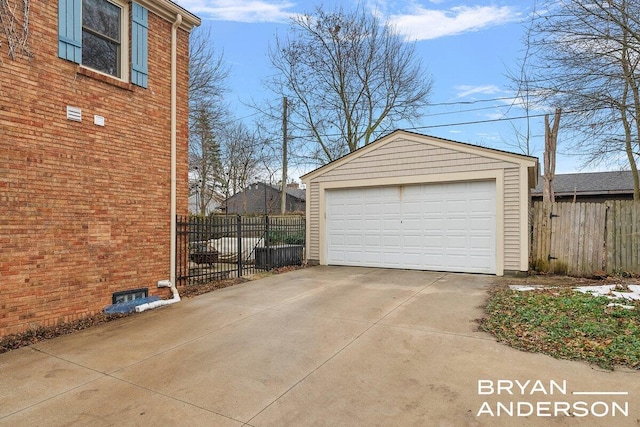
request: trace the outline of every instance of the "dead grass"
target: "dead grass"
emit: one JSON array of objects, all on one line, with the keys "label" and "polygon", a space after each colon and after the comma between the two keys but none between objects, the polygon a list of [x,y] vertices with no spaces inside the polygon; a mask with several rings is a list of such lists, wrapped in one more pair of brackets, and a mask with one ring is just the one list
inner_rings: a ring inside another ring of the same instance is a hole
[{"label": "dead grass", "polygon": [[[485,309],[487,315],[479,321],[481,329],[494,335],[498,341],[525,351],[543,353],[557,358],[586,361],[608,369],[621,365],[640,370],[640,302],[624,301],[626,305],[636,306],[633,310],[608,306],[611,300],[605,297],[598,297],[574,291],[572,287],[593,285],[616,284],[623,291],[629,279],[613,278],[598,280],[551,276],[533,276],[522,279],[514,279],[492,290]],[[508,289],[510,284],[527,285],[541,285],[543,289],[528,291],[519,291]]]}]

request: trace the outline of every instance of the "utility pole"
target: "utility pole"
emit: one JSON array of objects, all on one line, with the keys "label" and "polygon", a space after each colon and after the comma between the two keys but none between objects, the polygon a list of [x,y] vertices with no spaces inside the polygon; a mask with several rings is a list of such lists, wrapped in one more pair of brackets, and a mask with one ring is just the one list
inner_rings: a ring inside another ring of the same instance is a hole
[{"label": "utility pole", "polygon": [[287,97],[283,97],[283,121],[282,125],[283,131],[283,163],[282,170],[281,193],[281,214],[286,214],[286,200],[287,196],[286,192],[287,186],[287,133]]}]

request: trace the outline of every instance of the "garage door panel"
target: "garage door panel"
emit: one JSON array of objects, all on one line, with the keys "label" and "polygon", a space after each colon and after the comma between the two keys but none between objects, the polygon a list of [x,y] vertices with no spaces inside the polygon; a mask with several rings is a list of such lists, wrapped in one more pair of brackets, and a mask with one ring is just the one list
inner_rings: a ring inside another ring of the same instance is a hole
[{"label": "garage door panel", "polygon": [[338,252],[341,250],[337,249],[345,246],[345,235],[343,234],[335,233],[335,234],[332,240],[334,251]]},{"label": "garage door panel", "polygon": [[495,273],[496,232],[496,208],[495,181],[427,184],[386,187],[330,190],[326,194],[326,217],[327,258],[329,263],[338,264],[469,272]]},{"label": "garage door panel", "polygon": [[475,252],[481,252],[482,250],[487,251],[487,253],[491,252],[491,247],[488,241],[494,237],[487,234],[483,234],[481,235],[471,235],[468,240],[469,244],[469,249],[471,249]]},{"label": "garage door panel", "polygon": [[[465,215],[467,211],[468,202],[465,198],[465,200],[447,200],[446,204],[446,208],[449,215]],[[456,197],[452,194],[446,195],[450,197]]]},{"label": "garage door panel", "polygon": [[353,264],[359,262],[362,258],[362,253],[359,249],[357,250],[351,250],[345,251],[345,262]]},{"label": "garage door panel", "polygon": [[363,238],[363,243],[365,248],[365,252],[368,248],[380,248],[382,245],[382,239],[380,235],[365,235]]},{"label": "garage door panel", "polygon": [[444,245],[444,249],[447,249],[451,254],[451,251],[455,251],[462,250],[466,252],[467,246],[467,236],[463,235],[456,235],[448,234]]},{"label": "garage door panel", "polygon": [[460,217],[460,216],[451,217],[446,219],[445,225],[445,229],[451,232],[455,232],[466,233],[467,229],[467,216]]},{"label": "garage door panel", "polygon": [[440,230],[444,229],[444,219],[442,218],[426,218],[422,221],[423,223],[423,230],[425,230],[425,233],[433,233],[433,230],[438,230],[438,234],[440,234],[439,231]]},{"label": "garage door panel", "polygon": [[404,247],[407,253],[411,250],[415,251],[420,253],[422,248],[424,244],[424,237],[421,235],[404,235]]},{"label": "garage door panel", "polygon": [[442,251],[443,246],[444,248],[445,240],[442,235],[431,235],[425,234],[424,236],[423,247],[426,253],[432,253],[428,251],[432,249],[439,251]]},{"label": "garage door panel", "polygon": [[489,201],[485,200],[470,200],[469,212],[473,214],[492,214],[495,209],[495,202],[492,200]]},{"label": "garage door panel", "polygon": [[485,216],[481,216],[479,217],[475,217],[469,218],[469,226],[470,234],[477,230],[485,230],[489,233],[492,226],[496,219],[491,217]]},{"label": "garage door panel", "polygon": [[361,234],[346,234],[345,237],[344,241],[344,245],[348,247],[359,248],[361,247],[362,243],[362,238]]},{"label": "garage door panel", "polygon": [[402,245],[402,236],[395,234],[383,234],[382,236],[382,240],[381,245],[385,248],[400,248]]},{"label": "garage door panel", "polygon": [[366,230],[365,232],[369,230],[374,231],[378,234],[379,234],[383,227],[382,222],[379,218],[373,219],[364,218],[363,225],[364,230]]},{"label": "garage door panel", "polygon": [[422,205],[423,211],[425,215],[434,214],[440,216],[443,210],[445,205],[444,201],[426,200]]}]

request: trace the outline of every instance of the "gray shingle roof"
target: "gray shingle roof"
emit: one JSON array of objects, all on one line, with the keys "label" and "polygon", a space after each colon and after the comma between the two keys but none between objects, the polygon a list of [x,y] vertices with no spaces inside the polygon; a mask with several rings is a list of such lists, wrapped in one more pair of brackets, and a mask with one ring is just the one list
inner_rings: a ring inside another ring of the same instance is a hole
[{"label": "gray shingle roof", "polygon": [[305,189],[293,188],[287,188],[286,190],[287,194],[288,194],[299,199],[303,201],[306,200],[306,191]]},{"label": "gray shingle roof", "polygon": [[[632,171],[613,171],[611,172],[575,173],[571,174],[557,174],[554,179],[554,191],[556,195],[571,195],[575,194],[582,195],[609,194],[632,193],[634,188]],[[538,186],[530,192],[534,196],[542,195],[542,179],[539,179]]]}]

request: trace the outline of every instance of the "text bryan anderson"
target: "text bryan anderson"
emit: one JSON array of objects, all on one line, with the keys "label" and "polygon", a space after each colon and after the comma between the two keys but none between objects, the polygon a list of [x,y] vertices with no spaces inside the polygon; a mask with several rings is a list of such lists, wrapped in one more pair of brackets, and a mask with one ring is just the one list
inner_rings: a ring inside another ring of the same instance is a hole
[{"label": "text bryan anderson", "polygon": [[[568,392],[566,380],[559,381],[525,380],[491,380],[483,379],[478,381],[477,395],[486,396],[500,396],[497,401],[484,401],[477,412],[477,417],[498,417],[502,416],[513,417],[552,417],[562,416],[585,417],[589,416],[600,417],[626,417],[630,414],[628,401],[619,401],[620,397],[627,396],[628,392],[592,391],[576,391]],[[596,397],[596,401],[566,400],[565,396],[589,396]],[[549,397],[541,401],[528,401],[526,396],[544,395]]]}]

